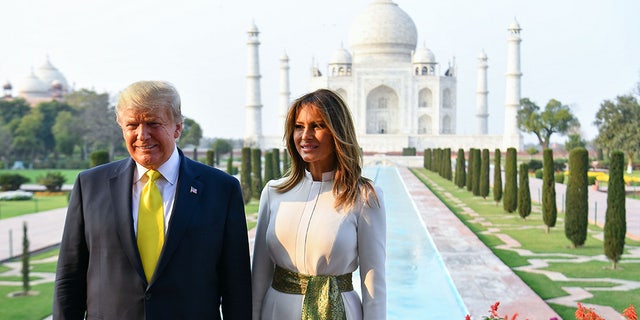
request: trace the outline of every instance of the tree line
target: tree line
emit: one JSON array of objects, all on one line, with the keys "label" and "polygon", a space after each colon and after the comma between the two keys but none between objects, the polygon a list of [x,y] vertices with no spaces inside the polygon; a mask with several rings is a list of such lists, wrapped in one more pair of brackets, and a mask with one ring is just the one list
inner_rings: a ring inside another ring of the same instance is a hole
[{"label": "tree line", "polygon": [[[464,149],[458,149],[456,157],[455,170],[452,175],[451,148],[446,148],[424,149],[423,158],[424,168],[438,174],[442,177],[453,182],[458,188],[469,191],[475,196],[485,199],[490,195],[490,153],[488,149],[469,148],[466,158]],[[517,212],[521,218],[526,220],[531,213],[531,195],[529,187],[529,177],[530,171],[528,163],[522,162],[518,165],[516,148],[507,148],[505,155],[504,167],[501,162],[501,149],[495,149],[493,156],[493,199],[498,206],[502,202],[503,210],[507,213]],[[578,147],[569,152],[569,171],[566,188],[566,202],[564,230],[566,237],[574,248],[582,247],[587,239],[588,221],[588,183],[589,158],[586,148]],[[623,255],[626,232],[626,221],[624,169],[624,153],[620,151],[612,151],[609,172],[609,185],[607,195],[607,205],[604,232],[604,252],[614,268]],[[543,150],[542,189],[542,218],[547,234],[556,224],[557,214],[555,186],[558,174],[565,174],[556,172],[552,149]],[[503,183],[503,167],[504,169],[504,186]]]},{"label": "tree line", "polygon": [[[110,159],[127,154],[122,137],[122,132],[116,122],[115,107],[107,93],[99,93],[85,88],[66,94],[61,100],[52,100],[38,103],[32,106],[23,98],[0,99],[0,158],[6,168],[16,161],[23,161],[31,167],[40,168],[87,168],[89,164],[89,156],[93,151],[102,150],[107,152]],[[190,145],[198,146],[203,134],[200,125],[193,120],[185,117],[183,133],[178,142],[179,147]]]}]

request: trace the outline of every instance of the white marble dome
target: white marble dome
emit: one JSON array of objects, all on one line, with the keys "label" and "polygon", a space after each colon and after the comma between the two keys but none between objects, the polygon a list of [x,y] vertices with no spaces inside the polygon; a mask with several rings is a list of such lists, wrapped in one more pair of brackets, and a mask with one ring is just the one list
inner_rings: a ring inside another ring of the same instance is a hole
[{"label": "white marble dome", "polygon": [[419,64],[434,64],[436,63],[436,59],[434,53],[429,49],[425,47],[424,47],[417,49],[413,56],[412,61],[412,63]]},{"label": "white marble dome", "polygon": [[51,86],[46,82],[42,80],[34,74],[33,70],[31,73],[18,84],[18,90],[19,94],[36,95],[40,96],[41,95],[45,95],[49,94]]},{"label": "white marble dome", "polygon": [[375,0],[363,12],[356,17],[352,24],[349,35],[351,50],[353,54],[354,62],[361,62],[387,60],[409,62],[411,58],[411,52],[415,50],[417,41],[417,30],[415,24],[409,15],[391,0]]},{"label": "white marble dome", "polygon": [[340,48],[335,51],[334,52],[329,62],[331,64],[351,64],[352,62],[352,57],[348,50],[347,50],[343,48]]},{"label": "white marble dome", "polygon": [[59,83],[62,87],[63,90],[68,90],[69,88],[67,81],[63,74],[56,68],[52,65],[48,58],[41,66],[35,70],[35,75],[47,84],[49,89],[54,83]]}]

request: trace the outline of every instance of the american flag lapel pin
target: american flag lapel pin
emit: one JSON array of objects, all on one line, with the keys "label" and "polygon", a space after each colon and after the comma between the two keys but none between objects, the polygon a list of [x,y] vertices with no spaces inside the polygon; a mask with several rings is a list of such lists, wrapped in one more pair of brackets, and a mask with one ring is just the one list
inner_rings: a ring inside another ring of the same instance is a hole
[{"label": "american flag lapel pin", "polygon": [[194,194],[197,194],[198,192],[198,191],[195,187],[191,186],[190,188],[190,192]]}]

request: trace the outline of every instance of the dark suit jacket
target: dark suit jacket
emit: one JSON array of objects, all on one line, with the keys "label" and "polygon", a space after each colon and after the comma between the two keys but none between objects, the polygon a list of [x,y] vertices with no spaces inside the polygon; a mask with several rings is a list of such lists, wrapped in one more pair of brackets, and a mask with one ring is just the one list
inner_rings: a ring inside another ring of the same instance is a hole
[{"label": "dark suit jacket", "polygon": [[131,158],[92,168],[79,174],[71,194],[57,268],[53,310],[53,319],[83,319],[86,315],[87,319],[220,319],[220,305],[224,319],[251,319],[250,263],[246,224],[241,190],[237,179],[221,171],[186,158],[180,150],[180,166],[175,202],[158,265],[150,284],[146,281],[137,247],[132,218],[132,187],[135,164]]}]

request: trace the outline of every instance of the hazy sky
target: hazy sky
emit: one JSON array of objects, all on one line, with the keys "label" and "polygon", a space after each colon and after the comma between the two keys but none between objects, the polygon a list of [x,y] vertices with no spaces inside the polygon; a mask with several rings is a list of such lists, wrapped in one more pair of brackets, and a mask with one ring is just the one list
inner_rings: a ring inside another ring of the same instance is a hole
[{"label": "hazy sky", "polygon": [[[115,94],[132,82],[145,79],[165,79],[175,84],[182,96],[184,114],[200,123],[205,137],[240,138],[244,136],[245,121],[247,53],[247,30],[254,21],[260,31],[260,55],[263,131],[267,135],[275,132],[279,86],[279,59],[285,52],[289,56],[292,99],[307,92],[313,58],[324,69],[334,51],[342,45],[349,47],[348,36],[352,21],[372,0],[329,0],[317,1],[295,0],[199,0],[195,1],[139,0],[57,0],[4,1],[0,8],[0,28],[4,33],[0,51],[0,82],[10,81],[16,90],[20,81],[48,57],[76,89],[85,88]],[[476,133],[477,57],[483,49],[489,57],[489,133],[502,134],[506,59],[507,28],[516,18],[523,30],[521,47],[522,95],[544,106],[552,97],[570,106],[581,122],[583,132],[589,140],[595,136],[593,120],[601,102],[632,91],[640,79],[640,0],[542,0],[538,1],[510,0],[394,0],[412,18],[418,30],[418,46],[426,46],[434,52],[443,71],[454,56],[458,69],[457,130],[460,135]],[[530,135],[524,141],[533,141]]]}]

